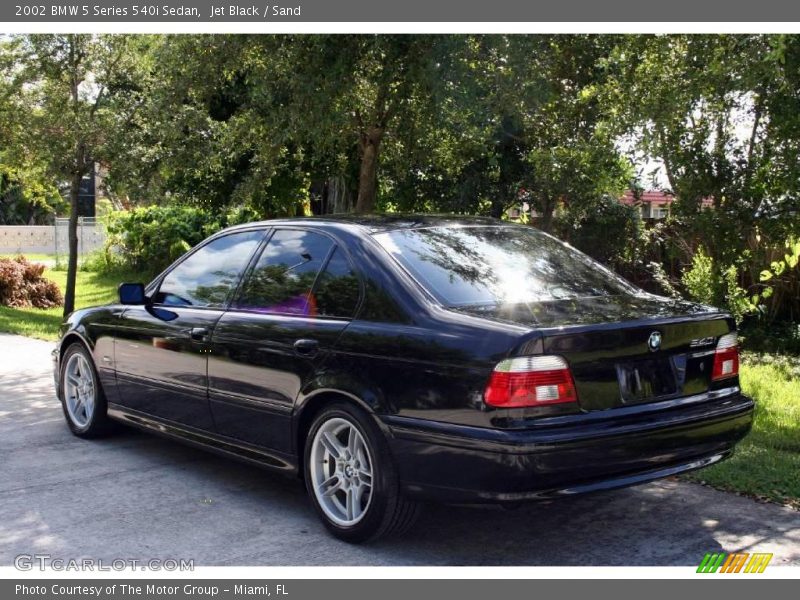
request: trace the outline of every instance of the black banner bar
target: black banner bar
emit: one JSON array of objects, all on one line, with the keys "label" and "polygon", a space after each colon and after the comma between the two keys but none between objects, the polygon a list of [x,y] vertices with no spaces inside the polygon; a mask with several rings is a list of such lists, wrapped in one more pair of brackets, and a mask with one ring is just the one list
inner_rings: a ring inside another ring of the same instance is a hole
[{"label": "black banner bar", "polygon": [[160,579],[79,580],[75,579],[49,580],[45,579],[7,580],[0,582],[0,596],[6,600],[262,600],[331,600],[348,599],[413,600],[452,598],[460,600],[483,600],[509,598],[598,598],[605,592],[621,598],[645,597],[649,600],[671,600],[705,593],[731,600],[738,598],[752,598],[757,594],[788,594],[796,582],[784,580],[716,576],[710,575],[688,580],[426,580],[417,579],[323,580],[186,580]]},{"label": "black banner bar", "polygon": [[0,4],[0,19],[4,22],[237,22],[264,23],[321,22],[663,22],[775,22],[800,21],[800,3],[783,0],[762,0],[756,3],[739,0],[673,0],[669,2],[643,2],[639,0],[563,0],[556,2],[548,0],[411,0],[388,2],[373,0],[294,0],[276,1],[212,0],[96,0],[92,1],[48,0],[14,0]]}]

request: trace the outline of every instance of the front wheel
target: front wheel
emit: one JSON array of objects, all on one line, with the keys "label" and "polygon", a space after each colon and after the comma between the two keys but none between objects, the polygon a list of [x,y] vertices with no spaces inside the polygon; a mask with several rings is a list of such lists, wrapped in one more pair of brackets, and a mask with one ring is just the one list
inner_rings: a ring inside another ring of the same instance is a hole
[{"label": "front wheel", "polygon": [[61,362],[60,383],[59,394],[64,414],[70,430],[77,436],[87,438],[95,437],[108,433],[110,429],[110,421],[107,416],[107,408],[105,396],[99,382],[91,355],[82,344],[75,342],[66,349]]},{"label": "front wheel", "polygon": [[312,502],[327,528],[337,537],[345,541],[356,543],[405,532],[414,522],[418,511],[417,504],[400,495],[397,477],[385,439],[368,415],[354,406],[338,403],[322,411],[315,419],[310,429],[305,448],[306,486]]}]

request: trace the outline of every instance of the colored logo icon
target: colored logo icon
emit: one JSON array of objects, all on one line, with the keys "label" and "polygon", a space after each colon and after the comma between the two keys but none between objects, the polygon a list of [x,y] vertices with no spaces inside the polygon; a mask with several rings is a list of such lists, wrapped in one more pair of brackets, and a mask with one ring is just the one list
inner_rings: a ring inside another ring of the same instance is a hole
[{"label": "colored logo icon", "polygon": [[698,573],[763,573],[773,556],[773,553],[706,553],[697,570]]}]

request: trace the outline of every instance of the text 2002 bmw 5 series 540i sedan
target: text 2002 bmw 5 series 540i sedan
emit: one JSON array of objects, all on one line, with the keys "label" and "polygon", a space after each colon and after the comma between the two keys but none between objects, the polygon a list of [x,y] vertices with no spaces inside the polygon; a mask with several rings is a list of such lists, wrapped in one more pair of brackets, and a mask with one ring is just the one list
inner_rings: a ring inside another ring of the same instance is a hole
[{"label": "text 2002 bmw 5 series 540i sedan", "polygon": [[752,425],[753,402],[739,391],[737,336],[730,316],[713,308],[646,294],[576,250],[533,228],[490,219],[406,215],[274,220],[231,228],[211,237],[176,262],[150,284],[122,284],[119,303],[75,312],[67,319],[55,355],[57,388],[69,426],[76,435],[90,437],[106,431],[111,420],[122,421],[304,478],[310,499],[325,524],[337,537],[358,542],[408,528],[421,498],[456,503],[512,503],[632,485],[706,466],[726,458]]}]

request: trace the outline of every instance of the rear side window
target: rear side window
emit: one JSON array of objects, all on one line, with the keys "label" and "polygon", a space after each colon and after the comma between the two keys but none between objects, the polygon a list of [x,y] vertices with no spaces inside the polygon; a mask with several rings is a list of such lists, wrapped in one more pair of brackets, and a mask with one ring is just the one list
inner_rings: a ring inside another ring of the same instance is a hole
[{"label": "rear side window", "polygon": [[311,299],[315,309],[315,313],[321,316],[342,317],[352,317],[355,311],[359,299],[360,291],[359,281],[344,253],[341,249],[336,248],[325,268],[318,278]]},{"label": "rear side window", "polygon": [[533,228],[493,226],[473,227],[438,227],[389,231],[375,235],[380,244],[400,263],[435,297],[445,306],[456,306],[534,302],[635,293],[635,288],[598,263]]},{"label": "rear side window", "polygon": [[241,294],[235,304],[237,308],[266,313],[313,316],[317,309],[311,297],[311,291],[318,274],[333,248],[334,242],[327,236],[310,231],[292,230],[277,230],[266,245],[254,268],[245,281]]},{"label": "rear side window", "polygon": [[264,235],[264,231],[245,231],[220,237],[208,243],[193,253],[166,275],[161,284],[154,300],[157,303],[173,306],[221,307],[225,304]]}]

